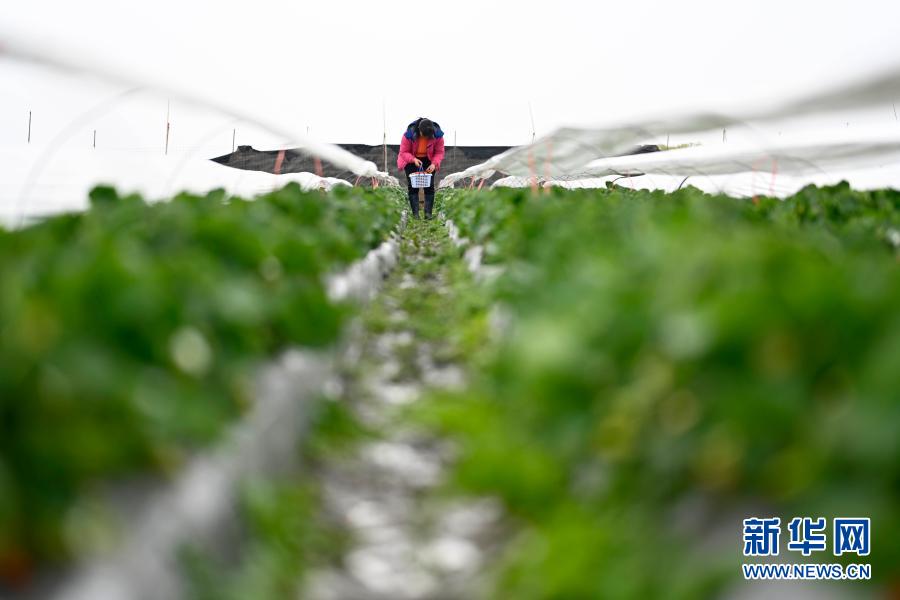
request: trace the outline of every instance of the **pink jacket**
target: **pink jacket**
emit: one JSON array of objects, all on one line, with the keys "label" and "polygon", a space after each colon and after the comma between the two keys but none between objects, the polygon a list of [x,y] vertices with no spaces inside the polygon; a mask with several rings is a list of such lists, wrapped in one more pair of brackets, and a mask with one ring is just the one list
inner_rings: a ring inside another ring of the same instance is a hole
[{"label": "pink jacket", "polygon": [[[439,170],[440,166],[445,154],[445,146],[443,138],[437,138],[429,139],[427,143],[426,153],[429,160],[435,167],[435,171]],[[404,135],[401,140],[397,163],[398,169],[402,170],[409,164],[415,161],[414,151],[416,140],[410,140]]]}]

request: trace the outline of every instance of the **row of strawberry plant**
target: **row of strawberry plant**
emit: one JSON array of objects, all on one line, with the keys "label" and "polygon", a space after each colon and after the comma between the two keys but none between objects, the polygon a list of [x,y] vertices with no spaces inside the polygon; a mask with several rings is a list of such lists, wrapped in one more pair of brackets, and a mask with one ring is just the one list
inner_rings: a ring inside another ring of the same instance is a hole
[{"label": "row of strawberry plant", "polygon": [[[690,188],[671,194],[622,190],[562,191],[533,195],[526,190],[448,191],[440,197],[441,208],[471,241],[484,245],[486,260],[504,267],[491,292],[498,306],[500,337],[467,392],[431,404],[430,419],[459,442],[460,455],[454,482],[468,492],[498,494],[519,523],[518,536],[503,557],[496,597],[536,598],[657,597],[702,597],[740,577],[742,519],[753,516],[872,517],[872,555],[856,562],[872,562],[876,582],[896,586],[900,528],[900,297],[900,192],[853,192],[844,184],[830,188],[807,188],[784,201],[762,197],[755,202],[705,194]],[[835,562],[830,552],[816,562]],[[805,561],[799,553],[784,562]]]},{"label": "row of strawberry plant", "polygon": [[78,546],[67,532],[66,519],[77,499],[98,483],[150,472],[174,472],[195,449],[213,442],[227,424],[239,417],[252,400],[251,383],[257,365],[289,345],[321,347],[336,341],[349,308],[329,300],[322,280],[379,244],[398,222],[399,208],[397,191],[337,188],[333,193],[305,192],[294,184],[252,200],[229,197],[219,190],[204,196],[182,194],[166,202],[152,203],[102,187],[93,189],[89,211],[50,218],[21,230],[0,233],[0,580],[25,580],[36,564],[66,560]]}]

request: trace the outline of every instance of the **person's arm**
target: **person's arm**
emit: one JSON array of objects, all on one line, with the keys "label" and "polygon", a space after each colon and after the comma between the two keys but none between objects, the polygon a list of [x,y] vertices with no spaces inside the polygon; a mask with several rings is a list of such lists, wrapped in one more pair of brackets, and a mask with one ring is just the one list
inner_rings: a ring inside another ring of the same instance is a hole
[{"label": "person's arm", "polygon": [[403,169],[407,164],[416,162],[416,158],[412,153],[412,141],[410,140],[404,135],[401,140],[398,158],[398,169]]},{"label": "person's arm", "polygon": [[435,168],[434,170],[437,171],[440,167],[440,165],[445,155],[445,146],[443,138],[436,138],[434,144],[433,157],[431,161]]}]

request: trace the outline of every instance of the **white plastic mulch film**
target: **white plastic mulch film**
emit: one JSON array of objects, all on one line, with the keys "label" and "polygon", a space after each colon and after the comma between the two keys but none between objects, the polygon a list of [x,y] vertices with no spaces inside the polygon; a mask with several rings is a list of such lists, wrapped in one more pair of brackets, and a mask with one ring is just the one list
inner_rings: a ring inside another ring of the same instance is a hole
[{"label": "white plastic mulch film", "polygon": [[[900,122],[896,99],[900,97],[900,68],[866,81],[841,83],[831,92],[792,102],[760,113],[740,115],[694,114],[594,127],[561,127],[527,145],[516,147],[460,172],[444,176],[439,186],[476,185],[498,173],[507,176],[492,182],[492,187],[556,186],[570,188],[602,187],[611,182],[638,188],[674,190],[687,182],[706,191],[727,193],[739,196],[766,194],[786,197],[807,183],[826,184],[845,179],[858,188],[900,187]],[[657,145],[664,151],[635,153],[641,145]]]},{"label": "white plastic mulch film", "polygon": [[183,191],[203,193],[220,188],[233,195],[252,196],[270,191],[293,181],[305,189],[330,189],[335,186],[352,185],[350,181],[308,173],[275,174],[232,168],[209,160],[229,153],[244,143],[262,150],[293,148],[354,174],[387,185],[398,185],[397,178],[378,170],[377,166],[333,144],[313,140],[293,122],[267,120],[266,115],[220,105],[214,96],[198,96],[191,90],[170,89],[149,77],[147,83],[140,73],[109,72],[99,65],[70,62],[60,48],[5,39],[0,25],[0,76],[5,104],[32,109],[6,112],[1,116],[0,158],[4,171],[0,183],[0,226],[17,227],[41,216],[86,208],[90,189],[99,184],[113,185],[125,193],[138,192],[149,200],[164,199]]}]

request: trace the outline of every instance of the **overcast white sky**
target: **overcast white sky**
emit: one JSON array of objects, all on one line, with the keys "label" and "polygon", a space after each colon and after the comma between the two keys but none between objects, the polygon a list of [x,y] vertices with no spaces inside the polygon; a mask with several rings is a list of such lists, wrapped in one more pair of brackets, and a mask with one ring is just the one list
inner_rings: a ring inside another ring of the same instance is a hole
[{"label": "overcast white sky", "polygon": [[[538,135],[564,124],[588,124],[688,109],[732,110],[775,103],[900,64],[900,3],[895,0],[812,1],[760,0],[739,3],[714,0],[591,2],[570,0],[501,2],[458,0],[452,2],[292,1],[155,0],[151,2],[7,0],[0,23],[0,42],[11,49],[29,47],[72,63],[170,90],[112,103],[118,126],[103,130],[104,141],[115,135],[124,148],[133,135],[135,148],[158,138],[167,96],[174,96],[173,121],[181,140],[212,135],[218,145],[230,151],[231,118],[203,114],[187,107],[171,90],[258,117],[333,142],[381,143],[384,103],[389,141],[396,144],[407,121],[424,114],[438,120],[452,139],[467,145],[519,144],[531,139],[530,102]],[[85,110],[125,88],[121,85],[99,86],[82,76],[62,80],[48,77],[41,69],[0,62],[0,144],[21,139],[27,110],[35,111],[35,135],[47,138]],[[239,142],[266,148],[279,140],[242,128]]]}]

